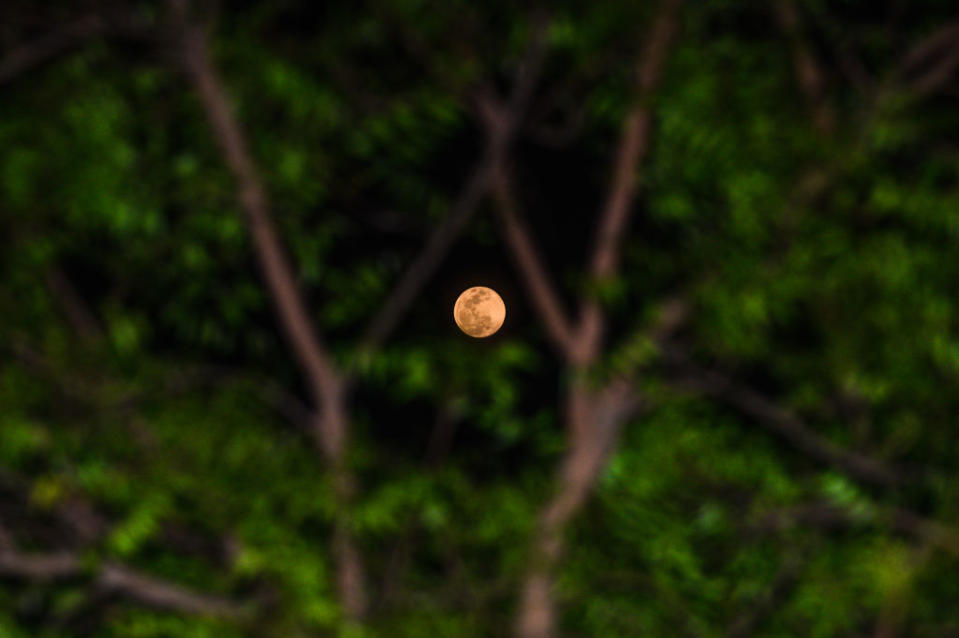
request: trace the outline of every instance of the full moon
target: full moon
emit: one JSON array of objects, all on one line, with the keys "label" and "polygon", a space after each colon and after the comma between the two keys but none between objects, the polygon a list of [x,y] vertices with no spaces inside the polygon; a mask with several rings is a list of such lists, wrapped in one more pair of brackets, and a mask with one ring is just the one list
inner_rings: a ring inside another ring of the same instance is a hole
[{"label": "full moon", "polygon": [[496,333],[504,323],[506,311],[502,298],[493,290],[487,287],[479,286],[469,288],[461,293],[455,302],[453,312],[455,324],[466,334],[475,338],[484,338]]}]

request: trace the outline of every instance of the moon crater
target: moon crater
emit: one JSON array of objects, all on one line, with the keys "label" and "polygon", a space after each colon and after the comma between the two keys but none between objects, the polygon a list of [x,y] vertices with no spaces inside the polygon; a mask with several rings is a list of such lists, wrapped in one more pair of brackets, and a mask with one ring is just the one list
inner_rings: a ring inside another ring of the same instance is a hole
[{"label": "moon crater", "polygon": [[461,293],[454,304],[454,320],[459,328],[466,334],[475,338],[483,338],[496,333],[505,321],[505,305],[501,297],[493,290],[487,287],[477,286],[468,289]]}]

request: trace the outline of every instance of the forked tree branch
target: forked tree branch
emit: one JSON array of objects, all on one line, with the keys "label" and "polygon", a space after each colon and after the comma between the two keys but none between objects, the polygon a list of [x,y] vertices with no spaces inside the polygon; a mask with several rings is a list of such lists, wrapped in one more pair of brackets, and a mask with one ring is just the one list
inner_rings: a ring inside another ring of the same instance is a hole
[{"label": "forked tree branch", "polygon": [[[543,325],[574,374],[567,392],[564,419],[568,437],[565,456],[559,470],[556,493],[540,512],[538,528],[533,543],[531,562],[524,580],[515,629],[518,638],[552,638],[556,633],[556,614],[553,588],[556,568],[563,553],[565,529],[584,504],[614,447],[620,429],[639,405],[631,378],[614,378],[598,389],[591,386],[586,373],[596,362],[604,319],[597,299],[587,292],[583,297],[580,323],[575,329],[561,307],[561,300],[534,246],[529,230],[522,221],[506,160],[499,165],[494,178],[494,196],[500,212],[507,241]],[[637,68],[637,104],[626,116],[613,171],[613,179],[600,218],[588,268],[589,276],[599,283],[613,275],[618,264],[620,247],[637,187],[636,172],[648,146],[650,121],[649,97],[658,85],[676,25],[679,0],[663,0]]]},{"label": "forked tree branch", "polygon": [[548,23],[544,18],[535,21],[531,39],[517,72],[512,93],[504,114],[505,120],[488,138],[484,152],[443,222],[437,227],[422,250],[397,283],[368,327],[357,351],[357,358],[366,358],[378,348],[397,324],[465,228],[489,190],[494,167],[510,146],[520,122],[525,114],[542,69],[547,49],[546,35]]},{"label": "forked tree branch", "polygon": [[424,247],[409,266],[384,301],[378,313],[374,316],[365,332],[356,354],[357,360],[361,361],[367,358],[379,348],[398,323],[467,225],[474,214],[487,191],[490,158],[489,150],[472,170],[467,182],[443,221],[432,233]]}]

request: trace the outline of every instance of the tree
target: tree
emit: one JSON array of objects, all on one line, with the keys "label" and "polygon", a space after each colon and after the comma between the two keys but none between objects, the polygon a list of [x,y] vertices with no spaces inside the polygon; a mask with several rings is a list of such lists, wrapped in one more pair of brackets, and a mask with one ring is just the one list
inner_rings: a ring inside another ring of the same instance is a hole
[{"label": "tree", "polygon": [[[511,627],[523,638],[569,635],[937,635],[950,632],[957,554],[954,438],[956,227],[955,18],[948,3],[930,2],[914,13],[899,5],[798,3],[559,3],[531,11],[504,3],[214,4],[171,1],[165,4],[4,6],[0,36],[0,222],[3,226],[0,298],[0,627],[9,635],[502,635]],[[477,282],[499,289],[508,304],[507,325],[490,340],[469,341],[447,321],[456,294]]]}]

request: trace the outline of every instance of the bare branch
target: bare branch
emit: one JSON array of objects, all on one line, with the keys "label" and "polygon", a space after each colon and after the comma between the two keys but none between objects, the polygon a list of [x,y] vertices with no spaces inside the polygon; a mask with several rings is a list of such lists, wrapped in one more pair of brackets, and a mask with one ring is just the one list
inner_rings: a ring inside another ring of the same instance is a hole
[{"label": "bare branch", "polygon": [[565,418],[569,440],[558,478],[558,488],[555,495],[541,512],[537,533],[534,541],[532,562],[524,580],[516,628],[518,638],[550,638],[555,635],[555,604],[552,591],[555,571],[564,551],[566,527],[583,506],[613,449],[622,426],[639,404],[631,385],[627,380],[616,380],[598,392],[590,390],[583,375],[575,380],[567,395]]},{"label": "bare branch", "polygon": [[0,61],[0,85],[6,84],[25,72],[90,39],[103,33],[107,25],[100,16],[89,15],[61,27],[37,39],[22,45],[6,53]]},{"label": "bare branch", "polygon": [[75,555],[67,552],[43,554],[23,554],[10,550],[0,552],[0,575],[17,577],[32,580],[47,581],[74,578],[82,573],[82,561]]},{"label": "bare branch", "polygon": [[836,116],[825,95],[825,76],[802,34],[802,27],[799,13],[792,0],[780,0],[776,5],[777,18],[789,41],[796,75],[799,86],[811,115],[814,128],[822,135],[828,135],[835,129]]},{"label": "bare branch", "polygon": [[959,533],[954,528],[924,517],[903,508],[880,508],[862,513],[855,513],[833,504],[824,502],[814,502],[775,510],[767,513],[750,527],[759,531],[777,531],[800,525],[814,526],[829,529],[844,529],[862,525],[884,527],[894,532],[914,537],[959,558]]},{"label": "bare branch", "polygon": [[895,486],[908,481],[902,471],[888,467],[881,461],[841,447],[809,428],[799,417],[751,389],[741,385],[719,372],[700,368],[680,358],[681,374],[673,381],[677,386],[714,398],[733,407],[750,417],[763,428],[790,443],[798,450],[822,463],[829,465],[857,480],[884,486]]},{"label": "bare branch", "polygon": [[392,290],[367,329],[357,353],[357,359],[365,359],[379,347],[394,328],[467,225],[485,195],[488,185],[490,156],[488,152],[473,170],[464,188],[441,224],[434,230],[426,244]]},{"label": "bare branch", "polygon": [[613,170],[613,177],[602,212],[591,256],[590,271],[593,277],[601,279],[612,275],[617,265],[620,243],[631,212],[631,206],[638,186],[637,173],[639,165],[648,149],[648,138],[651,116],[649,105],[650,96],[659,85],[673,36],[677,27],[677,12],[681,0],[663,0],[663,4],[650,32],[640,58],[637,70],[637,102],[625,119]]},{"label": "bare branch", "polygon": [[[603,319],[598,301],[591,296],[584,298],[581,319],[575,332],[561,306],[560,299],[519,215],[517,199],[504,160],[494,177],[494,193],[509,245],[545,328],[574,371],[574,378],[568,391],[564,418],[568,437],[567,449],[559,473],[556,493],[542,511],[533,545],[532,561],[524,580],[515,628],[518,638],[552,638],[556,632],[556,613],[553,593],[554,575],[564,549],[564,534],[569,523],[582,507],[615,445],[620,428],[639,405],[629,378],[616,378],[597,391],[589,386],[586,372],[597,357]],[[650,122],[649,96],[658,85],[677,20],[678,0],[664,0],[637,68],[638,102],[626,118],[616,158],[612,183],[601,215],[588,272],[597,282],[610,277],[617,267],[620,244],[637,187],[636,172],[647,147]],[[665,314],[679,317],[684,313],[678,310]]]},{"label": "bare branch", "polygon": [[[226,90],[211,57],[206,36],[201,27],[188,23],[182,3],[171,2],[182,27],[183,63],[197,92],[227,164],[237,182],[238,196],[263,274],[293,354],[306,374],[316,401],[322,405],[337,401],[341,385],[338,372],[333,361],[315,332],[303,299],[297,287],[296,278],[271,218],[266,194],[253,159],[248,150],[244,135],[230,105]],[[320,438],[327,456],[334,457],[340,452],[344,432],[333,431],[324,419]]]},{"label": "bare branch", "polygon": [[505,167],[499,165],[493,177],[492,194],[502,221],[502,227],[511,255],[522,275],[534,306],[552,342],[565,357],[570,358],[575,346],[571,327],[558,295],[546,268],[533,243],[529,228],[521,217],[510,177]]},{"label": "bare branch", "polygon": [[68,553],[24,554],[9,549],[0,551],[0,576],[40,582],[78,579],[92,575],[94,584],[101,589],[121,595],[147,606],[185,613],[228,618],[237,618],[243,615],[242,607],[232,600],[222,597],[199,593],[186,588],[117,564],[109,564],[90,570],[77,554]]},{"label": "bare branch", "polygon": [[566,356],[572,348],[572,333],[557,293],[549,277],[547,270],[534,246],[529,229],[521,218],[518,203],[507,164],[507,144],[497,144],[497,140],[510,140],[532,94],[532,87],[545,53],[545,23],[541,23],[531,49],[532,53],[517,80],[516,88],[508,104],[504,106],[488,91],[480,95],[477,106],[487,133],[488,146],[497,152],[492,153],[489,178],[491,193],[500,215],[507,244],[528,288],[534,304],[554,344]]},{"label": "bare branch", "polygon": [[362,563],[350,531],[344,508],[352,499],[353,480],[346,465],[344,454],[348,432],[348,417],[345,402],[345,385],[335,364],[313,327],[290,264],[271,219],[267,197],[240,126],[231,108],[225,88],[211,57],[206,35],[202,28],[189,20],[185,0],[169,0],[170,9],[180,31],[184,67],[193,83],[225,160],[237,183],[238,196],[261,268],[293,355],[304,371],[319,412],[313,417],[311,431],[330,464],[335,497],[340,510],[333,531],[332,545],[337,567],[337,585],[341,604],[348,618],[357,619],[365,614],[366,603]]},{"label": "bare branch", "polygon": [[358,359],[367,357],[380,346],[399,321],[463,231],[489,189],[493,167],[511,144],[519,124],[527,109],[545,60],[547,21],[541,19],[536,22],[528,48],[518,69],[504,124],[489,136],[484,154],[472,171],[463,189],[442,223],[435,230],[422,250],[390,293],[379,312],[370,323],[358,350]]},{"label": "bare branch", "polygon": [[959,63],[959,21],[953,21],[941,27],[915,44],[903,57],[893,74],[893,78],[896,83],[910,88],[920,94],[930,93],[947,81]]},{"label": "bare branch", "polygon": [[117,564],[107,564],[102,567],[97,576],[97,584],[106,590],[120,593],[148,606],[193,614],[224,617],[235,617],[241,615],[241,608],[235,603],[227,599],[197,593],[180,586],[147,575]]},{"label": "bare branch", "polygon": [[920,96],[924,96],[933,93],[950,80],[959,66],[959,45],[955,45],[952,49],[944,54],[937,64],[915,79],[910,86],[913,92]]},{"label": "bare branch", "polygon": [[[660,81],[678,21],[677,14],[681,0],[663,0],[659,13],[653,25],[637,67],[637,102],[625,119],[613,169],[613,176],[602,211],[591,255],[589,268],[590,274],[597,283],[614,275],[618,265],[620,249],[633,207],[633,203],[638,187],[638,173],[640,165],[648,149],[651,120],[650,100]],[[581,317],[576,336],[577,346],[574,358],[579,365],[588,365],[597,357],[604,322],[600,305],[592,294],[583,300]]]}]

